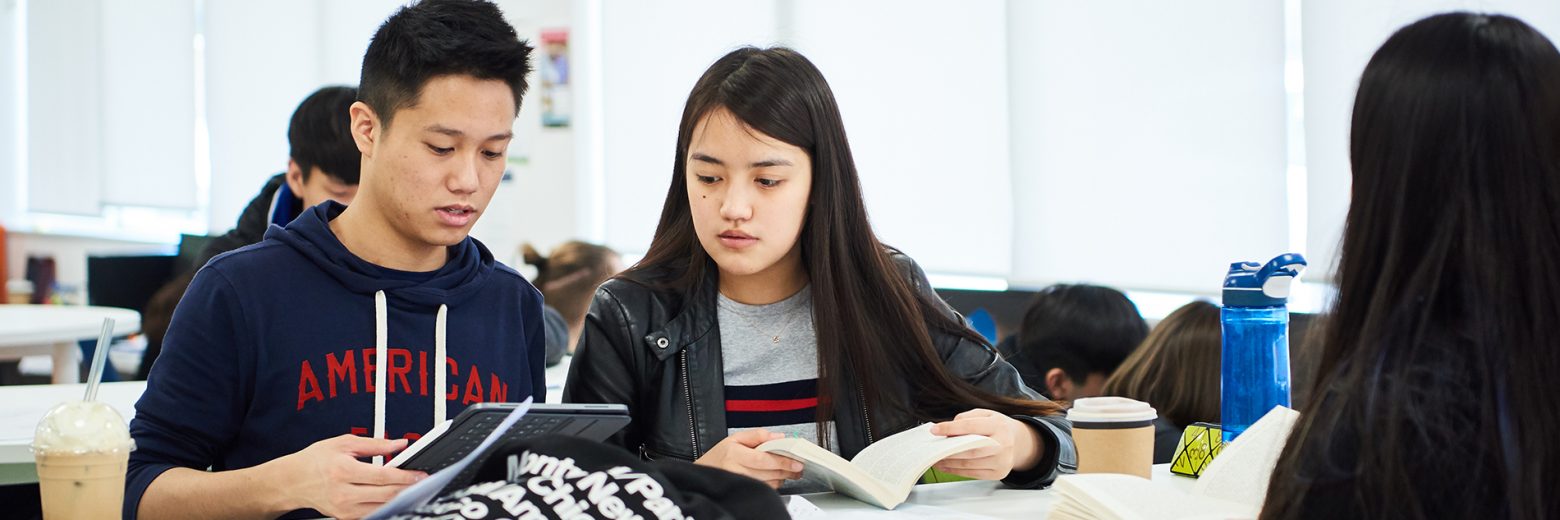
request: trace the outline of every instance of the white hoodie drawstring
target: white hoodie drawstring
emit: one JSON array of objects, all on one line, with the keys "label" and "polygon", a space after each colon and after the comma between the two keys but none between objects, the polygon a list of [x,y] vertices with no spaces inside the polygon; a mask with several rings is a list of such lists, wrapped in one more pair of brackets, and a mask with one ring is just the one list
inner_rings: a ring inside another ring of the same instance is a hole
[{"label": "white hoodie drawstring", "polygon": [[[374,438],[382,439],[386,438],[386,389],[389,360],[387,343],[388,339],[387,307],[385,294],[383,290],[375,292],[375,322],[376,326],[375,353]],[[435,333],[435,351],[436,363],[433,398],[433,426],[445,422],[446,412],[445,380],[447,363],[446,356],[447,305],[441,304],[436,316]],[[384,465],[384,456],[374,456],[373,463],[377,465]]]},{"label": "white hoodie drawstring", "polygon": [[[377,439],[386,439],[385,424],[387,369],[387,320],[386,297],[384,291],[377,291],[375,295],[375,319],[376,327],[375,356],[375,366],[374,425],[373,436]],[[375,456],[372,461],[376,465],[381,465],[385,462],[383,456]]]},{"label": "white hoodie drawstring", "polygon": [[435,347],[436,367],[434,379],[435,384],[433,417],[433,424],[436,428],[446,420],[446,331],[447,305],[441,304],[436,316],[436,330]]}]

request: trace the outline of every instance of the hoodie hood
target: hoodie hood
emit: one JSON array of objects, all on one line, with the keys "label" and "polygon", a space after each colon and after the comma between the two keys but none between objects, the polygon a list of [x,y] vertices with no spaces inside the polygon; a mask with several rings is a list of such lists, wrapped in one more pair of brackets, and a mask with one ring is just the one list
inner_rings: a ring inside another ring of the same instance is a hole
[{"label": "hoodie hood", "polygon": [[441,304],[457,304],[469,299],[479,291],[485,279],[494,275],[497,264],[491,252],[479,242],[468,236],[459,243],[448,247],[448,260],[428,279],[421,281],[382,276],[387,269],[367,262],[348,251],[329,227],[329,221],[340,215],[347,207],[333,200],[305,210],[286,227],[271,226],[264,237],[276,240],[292,248],[351,291],[368,296],[383,290],[392,297],[392,304],[410,304],[421,307],[435,307]]}]

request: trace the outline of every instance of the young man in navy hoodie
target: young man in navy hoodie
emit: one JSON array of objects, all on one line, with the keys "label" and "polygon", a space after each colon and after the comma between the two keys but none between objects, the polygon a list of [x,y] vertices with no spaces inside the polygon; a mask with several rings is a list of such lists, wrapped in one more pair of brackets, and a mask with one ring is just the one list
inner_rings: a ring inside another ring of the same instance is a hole
[{"label": "young man in navy hoodie", "polygon": [[271,228],[264,241],[212,259],[199,273],[178,307],[130,429],[138,448],[131,455],[124,508],[125,518],[219,518],[329,515],[348,519],[363,516],[424,475],[357,460],[391,455],[437,423],[474,403],[544,398],[542,303],[538,291],[467,234],[496,191],[529,68],[530,51],[491,3],[472,0],[427,0],[401,9],[378,29],[364,57],[358,102],[350,108],[352,134],[362,155],[360,188],[350,209],[334,202],[310,208],[285,228]]}]

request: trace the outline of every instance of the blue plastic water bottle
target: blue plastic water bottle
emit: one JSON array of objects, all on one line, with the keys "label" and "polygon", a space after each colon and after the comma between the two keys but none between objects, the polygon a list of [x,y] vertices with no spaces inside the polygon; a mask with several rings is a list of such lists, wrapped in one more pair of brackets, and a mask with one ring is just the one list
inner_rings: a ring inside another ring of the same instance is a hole
[{"label": "blue plastic water bottle", "polygon": [[1263,266],[1254,262],[1232,263],[1223,285],[1221,381],[1221,420],[1224,441],[1231,441],[1275,406],[1291,406],[1287,303],[1291,284],[1307,264],[1302,255],[1290,253],[1278,256]]}]

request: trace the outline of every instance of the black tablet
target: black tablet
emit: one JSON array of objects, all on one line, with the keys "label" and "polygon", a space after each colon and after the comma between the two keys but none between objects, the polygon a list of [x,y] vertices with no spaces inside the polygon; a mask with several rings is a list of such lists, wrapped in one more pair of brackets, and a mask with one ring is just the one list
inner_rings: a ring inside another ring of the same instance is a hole
[{"label": "black tablet", "polygon": [[[454,418],[437,426],[391,460],[387,466],[433,473],[455,463],[471,453],[520,403],[479,403],[467,408]],[[494,445],[500,445],[506,440],[550,433],[579,437],[594,441],[602,441],[631,422],[626,406],[619,404],[544,404],[531,404],[530,409]]]}]

